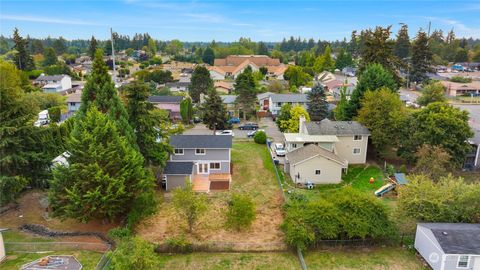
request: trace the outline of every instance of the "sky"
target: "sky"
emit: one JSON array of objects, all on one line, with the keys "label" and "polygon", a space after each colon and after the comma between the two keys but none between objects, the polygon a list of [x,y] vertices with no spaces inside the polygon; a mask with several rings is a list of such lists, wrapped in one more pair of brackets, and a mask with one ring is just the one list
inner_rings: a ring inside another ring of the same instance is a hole
[{"label": "sky", "polygon": [[397,1],[332,1],[272,1],[254,1],[250,0],[238,1],[165,1],[143,0],[90,0],[82,1],[60,0],[54,1],[0,0],[0,33],[5,36],[11,36],[14,28],[19,28],[21,34],[37,38],[62,36],[67,39],[87,39],[93,35],[99,39],[108,39],[110,26],[115,32],[132,36],[136,33],[148,32],[153,38],[163,40],[179,39],[183,41],[234,41],[242,37],[248,37],[255,41],[280,41],[291,36],[327,40],[341,40],[345,37],[349,39],[352,31],[375,27],[392,25],[392,29],[395,33],[402,23],[408,24],[412,38],[420,28],[426,30],[430,21],[433,29],[441,29],[447,32],[453,28],[457,37],[467,37],[480,38],[480,1],[459,0],[441,1],[437,0]]}]

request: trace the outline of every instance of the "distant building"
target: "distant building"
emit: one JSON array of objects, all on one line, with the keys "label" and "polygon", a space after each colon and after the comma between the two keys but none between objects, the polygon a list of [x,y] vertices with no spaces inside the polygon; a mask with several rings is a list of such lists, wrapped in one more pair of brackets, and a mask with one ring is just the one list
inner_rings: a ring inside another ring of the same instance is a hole
[{"label": "distant building", "polygon": [[64,93],[72,88],[72,81],[70,76],[66,75],[46,75],[48,76],[41,74],[34,82],[34,84],[40,87],[42,87],[43,91],[47,93]]},{"label": "distant building", "polygon": [[224,81],[215,81],[214,83],[214,87],[218,93],[227,94],[231,94],[234,88],[233,83]]},{"label": "distant building", "polygon": [[169,112],[169,116],[171,120],[176,121],[182,120],[181,119],[180,108],[180,104],[184,97],[180,96],[150,96],[148,99],[149,102],[154,104],[157,108],[165,110]]},{"label": "distant building", "polygon": [[171,92],[184,92],[188,91],[189,85],[190,87],[190,82],[169,82],[165,84],[165,87],[169,88]]},{"label": "distant building", "polygon": [[235,78],[244,71],[243,70],[249,66],[251,67],[253,71],[258,71],[262,67],[267,67],[267,72],[266,76],[271,78],[282,79],[287,67],[286,65],[282,63],[277,59],[271,58],[265,55],[230,55],[223,59],[214,59],[214,65],[208,68],[210,72],[212,80],[223,80],[226,78]]},{"label": "distant building", "polygon": [[293,106],[299,105],[305,108],[306,110],[307,99],[307,95],[305,94],[273,94],[269,96],[269,109],[273,116],[274,115],[278,115],[283,104],[289,104]]},{"label": "distant building", "polygon": [[74,112],[78,110],[80,108],[81,102],[82,91],[78,91],[74,93],[67,96],[66,103],[67,101],[68,112]]},{"label": "distant building", "polygon": [[448,81],[441,81],[441,83],[445,86],[447,95],[455,97],[456,96],[467,96],[471,94],[478,95],[480,95],[480,81],[473,81],[470,83],[460,83]]}]

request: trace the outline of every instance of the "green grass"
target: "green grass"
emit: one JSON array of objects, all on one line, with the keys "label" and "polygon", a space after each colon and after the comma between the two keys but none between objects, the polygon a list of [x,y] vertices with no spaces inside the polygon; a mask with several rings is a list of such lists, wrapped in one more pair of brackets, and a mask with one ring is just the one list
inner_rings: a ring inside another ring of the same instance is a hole
[{"label": "green grass", "polygon": [[38,254],[34,253],[20,253],[16,252],[8,253],[7,251],[7,260],[1,263],[1,270],[18,270],[21,266],[25,264],[46,256],[51,255],[74,255],[80,262],[85,270],[90,270],[94,269],[101,257],[102,253],[91,251],[57,251],[53,252],[50,252]]},{"label": "green grass", "polygon": [[170,269],[201,270],[205,269],[214,270],[232,269],[239,270],[244,270],[256,269],[260,270],[275,269],[300,269],[300,265],[295,255],[291,253],[283,253],[280,252],[276,253],[197,253],[187,254],[165,255],[160,255],[158,269]]},{"label": "green grass", "polygon": [[20,231],[13,230],[9,230],[2,233],[4,241],[5,242],[52,242],[56,239],[50,237],[46,237],[36,236]]},{"label": "green grass", "polygon": [[423,266],[420,260],[416,257],[414,253],[402,248],[377,248],[373,249],[363,248],[364,249],[332,250],[312,251],[305,254],[304,258],[309,269],[340,269],[344,270],[351,269],[373,270],[377,269],[416,270],[426,269]]}]

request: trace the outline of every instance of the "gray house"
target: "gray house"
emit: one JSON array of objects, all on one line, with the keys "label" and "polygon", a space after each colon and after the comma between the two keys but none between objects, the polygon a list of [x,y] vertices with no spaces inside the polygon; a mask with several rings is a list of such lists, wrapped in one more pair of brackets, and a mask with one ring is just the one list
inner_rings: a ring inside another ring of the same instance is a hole
[{"label": "gray house", "polygon": [[176,187],[184,186],[185,181],[190,181],[193,185],[194,190],[200,192],[208,192],[214,190],[229,190],[231,181],[231,157],[232,137],[221,135],[178,135],[170,137],[170,143],[174,149],[169,161],[168,161],[164,171],[164,179],[166,183],[166,190],[169,191]]},{"label": "gray house", "polygon": [[415,248],[430,266],[434,270],[455,270],[459,269],[466,270],[480,270],[480,224],[452,223],[419,223],[417,227],[415,239]]}]

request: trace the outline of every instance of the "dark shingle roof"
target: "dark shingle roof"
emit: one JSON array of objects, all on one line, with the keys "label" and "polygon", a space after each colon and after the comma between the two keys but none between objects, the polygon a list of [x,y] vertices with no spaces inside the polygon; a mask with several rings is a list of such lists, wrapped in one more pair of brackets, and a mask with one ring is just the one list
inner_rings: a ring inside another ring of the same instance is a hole
[{"label": "dark shingle roof", "polygon": [[354,121],[332,121],[328,119],[325,119],[319,122],[310,122],[306,124],[306,127],[309,135],[335,135],[339,136],[346,135],[369,135],[370,133],[368,129],[363,125],[358,122]]},{"label": "dark shingle roof", "polygon": [[179,103],[182,101],[183,97],[181,96],[150,96],[148,99],[149,102],[154,103]]},{"label": "dark shingle roof", "polygon": [[188,82],[169,82],[164,85],[167,87],[187,87],[192,83]]},{"label": "dark shingle roof", "polygon": [[35,80],[38,81],[57,81],[62,79],[64,77],[68,75],[41,75]]},{"label": "dark shingle roof", "polygon": [[269,97],[272,99],[272,102],[296,102],[300,103],[303,102],[307,102],[307,95],[305,94],[273,94]]},{"label": "dark shingle roof", "polygon": [[175,135],[170,137],[170,143],[173,147],[178,148],[211,148],[224,149],[232,147],[232,136],[224,135]]},{"label": "dark shingle roof", "polygon": [[332,160],[343,165],[346,165],[346,161],[342,159],[334,153],[327,150],[319,146],[312,144],[310,144],[303,147],[297,149],[291,152],[287,153],[287,158],[289,162],[293,165],[301,162],[307,159],[317,156],[321,156],[327,159]]},{"label": "dark shingle roof", "polygon": [[193,162],[167,162],[165,167],[164,170],[164,174],[169,175],[187,175],[192,173],[193,169]]},{"label": "dark shingle roof", "polygon": [[418,226],[422,226],[431,230],[443,250],[447,254],[476,254],[480,255],[480,224],[456,223],[422,223]]}]

